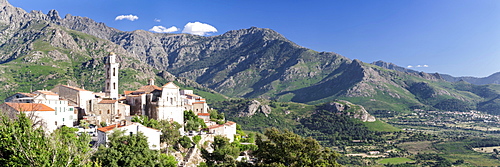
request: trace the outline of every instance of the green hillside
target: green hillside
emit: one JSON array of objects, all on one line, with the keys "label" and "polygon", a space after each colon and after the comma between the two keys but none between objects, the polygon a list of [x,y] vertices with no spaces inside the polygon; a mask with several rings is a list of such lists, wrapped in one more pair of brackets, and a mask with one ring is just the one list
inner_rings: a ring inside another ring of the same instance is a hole
[{"label": "green hillside", "polygon": [[[358,119],[351,118],[362,108],[356,105],[350,105],[346,111],[335,111],[323,104],[317,105],[311,105],[289,102],[281,102],[265,100],[232,99],[232,100],[221,101],[213,103],[212,107],[225,114],[227,119],[236,122],[241,125],[244,130],[263,132],[264,129],[274,127],[280,129],[287,129],[303,136],[309,136],[314,138],[327,146],[335,146],[341,144],[354,144],[351,140],[364,140],[379,141],[384,140],[376,133],[394,132],[401,131],[389,124],[380,121],[370,122],[363,122]],[[253,107],[255,112],[249,111]]]}]

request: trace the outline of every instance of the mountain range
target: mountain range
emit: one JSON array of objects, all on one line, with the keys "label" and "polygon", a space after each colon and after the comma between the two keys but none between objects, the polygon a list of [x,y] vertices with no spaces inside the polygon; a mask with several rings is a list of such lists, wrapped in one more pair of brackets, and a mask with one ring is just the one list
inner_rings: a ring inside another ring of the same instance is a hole
[{"label": "mountain range", "polygon": [[184,83],[186,87],[191,87],[216,94],[220,93],[228,97],[261,98],[279,101],[315,104],[329,102],[336,99],[349,101],[364,106],[368,111],[383,110],[403,111],[417,109],[433,109],[454,110],[475,109],[493,113],[500,113],[500,86],[483,84],[499,83],[494,74],[486,79],[476,78],[456,77],[440,74],[431,74],[413,71],[384,62],[370,64],[348,58],[332,52],[319,52],[297,45],[272,29],[252,27],[247,29],[229,31],[221,35],[207,37],[188,34],[162,34],[139,30],[128,32],[118,30],[84,17],[67,15],[62,19],[54,9],[45,14],[38,11],[27,12],[11,5],[5,0],[0,0],[0,77],[0,84],[4,94],[0,94],[0,99],[19,91],[25,92],[36,89],[49,89],[56,84],[66,84],[85,88],[94,91],[99,91],[104,81],[103,59],[110,51],[118,54],[121,65],[120,74],[120,90],[131,90],[146,84],[149,78],[156,78],[160,84],[172,80]]},{"label": "mountain range", "polygon": [[[463,77],[456,77],[446,74],[437,74],[436,72],[436,75],[440,75],[441,78],[449,82],[453,82],[464,81],[472,84],[479,85],[496,84],[500,84],[500,72],[498,72],[486,77],[473,77],[469,76]],[[420,73],[420,72],[410,69],[395,65],[395,64],[382,61],[378,61],[371,63],[372,64],[389,69],[404,72],[416,73]]]}]

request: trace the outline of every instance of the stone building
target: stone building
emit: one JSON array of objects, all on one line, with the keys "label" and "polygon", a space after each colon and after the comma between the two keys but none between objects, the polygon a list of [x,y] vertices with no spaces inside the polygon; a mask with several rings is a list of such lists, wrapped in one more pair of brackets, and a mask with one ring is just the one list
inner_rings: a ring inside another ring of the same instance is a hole
[{"label": "stone building", "polygon": [[93,124],[100,124],[100,122],[104,122],[108,124],[112,124],[113,123],[121,120],[125,120],[126,116],[130,116],[130,106],[126,104],[122,103],[121,103],[117,100],[113,100],[109,98],[103,98],[105,99],[97,98],[91,100],[91,116],[100,116],[100,118],[99,122],[93,122]]}]

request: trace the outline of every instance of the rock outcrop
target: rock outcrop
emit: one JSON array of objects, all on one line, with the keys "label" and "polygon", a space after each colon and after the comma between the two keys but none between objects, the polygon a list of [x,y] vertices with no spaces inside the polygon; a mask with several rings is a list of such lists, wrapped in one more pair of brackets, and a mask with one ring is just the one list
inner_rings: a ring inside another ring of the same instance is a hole
[{"label": "rock outcrop", "polygon": [[359,119],[364,122],[372,122],[376,121],[375,117],[370,114],[365,110],[363,106],[353,104],[350,102],[343,100],[337,100],[339,101],[335,101],[322,105],[321,108],[322,109],[332,112],[345,114],[357,119]]}]

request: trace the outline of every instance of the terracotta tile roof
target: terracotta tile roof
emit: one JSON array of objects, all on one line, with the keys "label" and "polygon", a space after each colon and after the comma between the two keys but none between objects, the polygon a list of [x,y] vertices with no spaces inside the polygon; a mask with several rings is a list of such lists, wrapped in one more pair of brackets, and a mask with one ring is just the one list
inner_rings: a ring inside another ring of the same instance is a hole
[{"label": "terracotta tile roof", "polygon": [[89,91],[87,90],[86,90],[79,88],[67,85],[60,85],[71,89],[73,89],[79,91]]},{"label": "terracotta tile roof", "polygon": [[14,103],[6,102],[5,104],[12,108],[13,109],[19,112],[32,111],[55,111],[55,110],[49,107],[44,104],[38,103]]},{"label": "terracotta tile roof", "polygon": [[232,121],[229,121],[227,122],[223,125],[227,125],[230,126],[236,124],[236,123]]},{"label": "terracotta tile roof", "polygon": [[155,90],[161,90],[163,89],[155,85],[145,85],[147,86],[143,86],[137,90],[135,91],[140,92],[142,92],[143,91],[147,93],[150,93],[154,91]]},{"label": "terracotta tile roof", "polygon": [[110,125],[105,127],[102,127],[97,129],[98,131],[107,132],[112,130],[116,128],[120,128],[132,125],[139,125],[140,127],[144,127],[150,129],[157,130],[155,131],[160,131],[160,130],[148,127],[145,126],[139,123],[131,122],[130,122],[126,125],[118,125],[117,127],[117,124]]},{"label": "terracotta tile roof", "polygon": [[117,100],[102,100],[97,104],[113,104],[117,102]]},{"label": "terracotta tile roof", "polygon": [[118,128],[126,126],[130,126],[128,125],[118,125],[117,127],[117,124],[112,124],[114,125],[105,126],[107,127],[102,127],[97,129],[98,131],[107,132],[112,130],[118,127]]},{"label": "terracotta tile roof", "polygon": [[193,102],[193,104],[200,104],[207,103],[202,101],[200,102]]},{"label": "terracotta tile roof", "polygon": [[200,96],[193,94],[185,94],[188,96],[196,97],[200,97]]},{"label": "terracotta tile roof", "polygon": [[35,91],[35,93],[38,93],[48,95],[58,96],[59,95],[53,92],[49,91],[36,90],[38,91]]},{"label": "terracotta tile roof", "polygon": [[17,94],[21,94],[29,97],[33,97],[37,95],[36,94],[28,93],[17,92],[19,93]]},{"label": "terracotta tile roof", "polygon": [[199,113],[196,115],[201,116],[210,116],[210,113]]},{"label": "terracotta tile roof", "polygon": [[131,94],[132,93],[136,91],[124,91],[124,94],[127,95]]},{"label": "terracotta tile roof", "polygon": [[172,82],[170,82],[162,86],[163,87],[178,88],[180,88]]},{"label": "terracotta tile roof", "polygon": [[214,129],[219,128],[225,126],[223,125],[215,124],[217,125],[212,125],[207,128],[210,129]]}]

